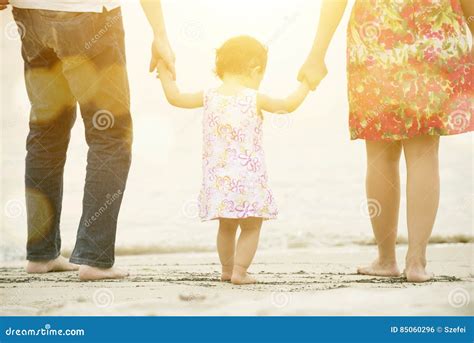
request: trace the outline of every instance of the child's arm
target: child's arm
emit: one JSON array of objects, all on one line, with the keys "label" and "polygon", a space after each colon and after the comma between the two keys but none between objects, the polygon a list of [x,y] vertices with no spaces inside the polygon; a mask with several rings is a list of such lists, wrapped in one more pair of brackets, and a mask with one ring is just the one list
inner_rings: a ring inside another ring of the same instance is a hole
[{"label": "child's arm", "polygon": [[168,70],[164,62],[161,59],[158,63],[157,67],[162,86],[166,97],[168,102],[173,106],[182,108],[191,109],[196,108],[203,107],[203,92],[193,93],[181,93],[175,81],[174,81],[172,73]]},{"label": "child's arm", "polygon": [[279,114],[285,114],[293,112],[300,106],[308,94],[309,92],[309,85],[305,82],[301,82],[299,88],[293,93],[284,99],[277,99],[261,94],[258,95],[258,103],[259,109],[267,112]]}]

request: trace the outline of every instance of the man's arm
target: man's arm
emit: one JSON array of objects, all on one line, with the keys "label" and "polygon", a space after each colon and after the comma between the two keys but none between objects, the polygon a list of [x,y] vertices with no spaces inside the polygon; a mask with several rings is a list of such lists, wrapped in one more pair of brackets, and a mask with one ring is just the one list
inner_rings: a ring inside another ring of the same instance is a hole
[{"label": "man's arm", "polygon": [[297,90],[290,95],[284,99],[277,99],[261,94],[258,95],[258,108],[266,112],[277,114],[286,114],[294,112],[302,103],[308,94],[309,92],[309,88],[308,83],[304,82],[300,84]]},{"label": "man's arm", "polygon": [[169,43],[161,4],[161,0],[141,0],[141,4],[145,14],[152,28],[154,36],[154,40],[152,46],[152,56],[150,64],[150,72],[157,70],[157,64],[160,59],[164,61],[168,69],[172,74],[174,79],[176,78],[175,65],[175,56]]},{"label": "man's arm", "polygon": [[159,77],[166,97],[168,102],[173,106],[183,108],[190,109],[203,107],[203,92],[191,93],[181,93],[177,85],[170,72],[162,60],[158,60],[157,67],[159,73]]},{"label": "man's arm", "polygon": [[0,10],[2,10],[6,9],[8,4],[9,4],[9,0],[0,0]]}]

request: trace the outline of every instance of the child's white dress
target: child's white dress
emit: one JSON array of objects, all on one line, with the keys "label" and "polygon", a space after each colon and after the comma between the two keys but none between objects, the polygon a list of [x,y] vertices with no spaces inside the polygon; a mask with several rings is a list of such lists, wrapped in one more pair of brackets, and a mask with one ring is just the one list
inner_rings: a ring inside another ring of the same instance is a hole
[{"label": "child's white dress", "polygon": [[246,89],[233,96],[227,96],[219,93],[214,88],[204,93],[203,142],[203,183],[199,198],[200,216],[203,221],[221,218],[239,218],[258,217],[266,219],[275,219],[278,211],[271,191],[268,185],[264,153],[262,145],[262,129],[263,119],[257,108],[257,91],[250,89]]}]

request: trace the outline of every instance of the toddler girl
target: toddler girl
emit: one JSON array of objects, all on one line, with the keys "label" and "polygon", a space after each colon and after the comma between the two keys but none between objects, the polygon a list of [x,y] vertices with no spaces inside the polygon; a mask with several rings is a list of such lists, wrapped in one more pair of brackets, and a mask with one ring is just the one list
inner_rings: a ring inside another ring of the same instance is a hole
[{"label": "toddler girl", "polygon": [[[251,284],[257,282],[247,272],[256,252],[263,220],[274,219],[277,215],[277,208],[268,184],[262,140],[263,111],[279,114],[286,114],[295,111],[303,101],[309,92],[308,84],[301,83],[298,89],[285,99],[275,99],[258,92],[267,65],[267,49],[257,40],[248,36],[238,36],[227,41],[216,52],[216,72],[222,83],[217,88],[192,94],[181,93],[164,63],[159,63],[158,71],[167,100],[171,105],[183,108],[204,108],[203,129],[203,183],[199,199],[201,220],[219,220],[217,247],[222,267],[221,281],[230,281],[234,284]],[[240,226],[241,233],[236,245],[236,232]]]}]

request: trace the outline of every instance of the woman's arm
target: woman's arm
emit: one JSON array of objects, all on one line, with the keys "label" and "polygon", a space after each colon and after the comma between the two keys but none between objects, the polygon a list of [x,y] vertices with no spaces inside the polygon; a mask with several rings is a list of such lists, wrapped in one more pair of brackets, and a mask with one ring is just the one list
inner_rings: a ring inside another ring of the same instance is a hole
[{"label": "woman's arm", "polygon": [[348,0],[324,0],[322,4],[319,22],[315,39],[310,53],[305,63],[301,69],[298,76],[299,81],[307,80],[312,90],[314,90],[322,79],[326,76],[327,70],[324,61],[325,55],[336,30],[344,14]]},{"label": "woman's arm", "polygon": [[176,78],[175,65],[175,56],[170,45],[168,40],[164,18],[160,0],[141,0],[141,4],[145,14],[152,28],[154,36],[154,40],[152,44],[152,56],[150,64],[150,72],[153,72],[157,67],[158,60],[162,59],[172,74],[174,79]]},{"label": "woman's arm", "polygon": [[258,95],[258,105],[259,109],[268,112],[278,114],[287,114],[295,111],[302,103],[308,94],[309,92],[309,87],[306,82],[302,82],[297,90],[286,98],[284,99],[277,99],[261,94]]},{"label": "woman's arm", "polygon": [[474,1],[472,0],[461,0],[461,4],[465,18],[466,18],[469,28],[471,32],[471,35],[474,35]]},{"label": "woman's arm", "polygon": [[163,61],[159,60],[157,64],[157,68],[159,73],[159,77],[166,97],[169,103],[174,106],[177,107],[189,109],[198,108],[203,106],[203,92],[191,93],[181,93],[171,73]]}]

